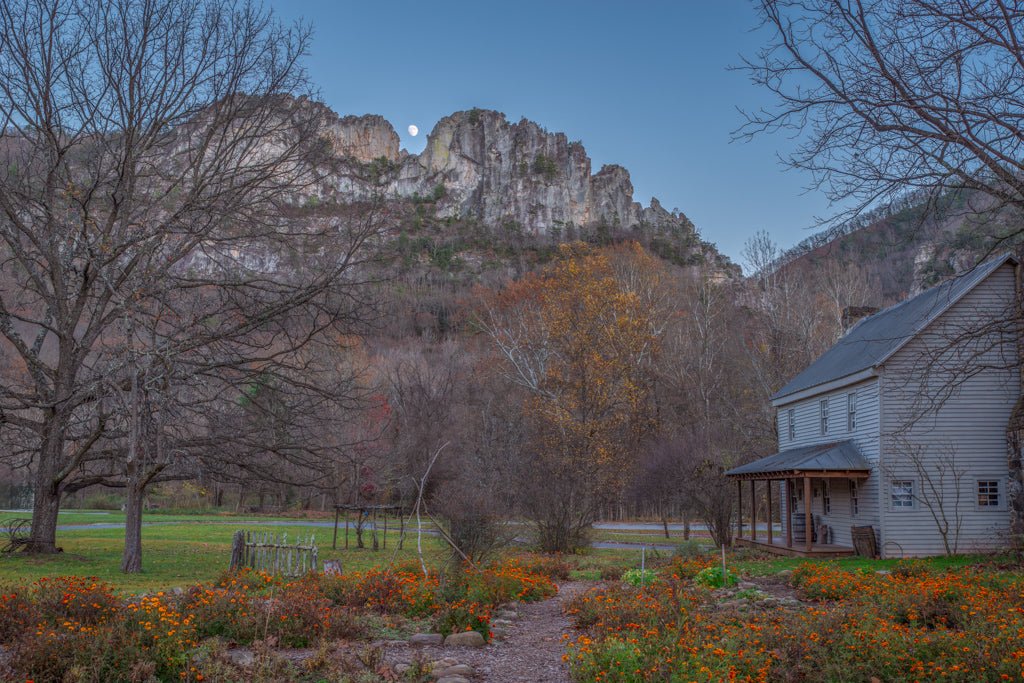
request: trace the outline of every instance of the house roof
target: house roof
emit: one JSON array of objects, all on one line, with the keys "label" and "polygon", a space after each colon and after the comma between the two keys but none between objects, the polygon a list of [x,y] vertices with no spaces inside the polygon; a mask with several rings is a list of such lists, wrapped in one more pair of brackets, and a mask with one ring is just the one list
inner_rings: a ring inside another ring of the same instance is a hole
[{"label": "house roof", "polygon": [[786,450],[729,470],[724,475],[736,478],[761,478],[757,475],[774,474],[795,474],[803,472],[815,472],[820,473],[831,472],[866,473],[871,468],[858,449],[850,440],[838,442],[826,443]]},{"label": "house roof", "polygon": [[862,320],[834,345],[771,397],[773,401],[877,367],[952,305],[1002,265],[1016,262],[1011,254],[1005,254],[972,269],[961,275]]}]

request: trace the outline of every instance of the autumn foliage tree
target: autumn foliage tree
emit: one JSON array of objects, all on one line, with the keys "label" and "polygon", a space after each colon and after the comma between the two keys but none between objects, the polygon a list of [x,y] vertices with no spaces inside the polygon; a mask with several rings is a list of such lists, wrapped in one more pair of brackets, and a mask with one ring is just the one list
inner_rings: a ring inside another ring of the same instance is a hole
[{"label": "autumn foliage tree", "polygon": [[579,547],[602,505],[624,487],[632,472],[640,445],[657,425],[652,404],[655,361],[659,352],[664,316],[654,303],[664,274],[662,265],[635,244],[600,250],[578,243],[562,246],[559,256],[552,264],[487,297],[480,322],[500,356],[504,378],[521,389],[529,436],[518,479],[524,502],[524,513],[534,521],[542,549],[562,551]]}]

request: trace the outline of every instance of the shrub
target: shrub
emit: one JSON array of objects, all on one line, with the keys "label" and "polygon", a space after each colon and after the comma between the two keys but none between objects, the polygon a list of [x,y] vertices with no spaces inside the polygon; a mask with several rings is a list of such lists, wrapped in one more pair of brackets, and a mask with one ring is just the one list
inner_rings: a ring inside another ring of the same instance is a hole
[{"label": "shrub", "polygon": [[672,559],[668,565],[666,571],[668,575],[673,577],[677,580],[693,580],[695,576],[703,570],[714,565],[713,559],[707,556],[702,557],[686,558],[677,557]]},{"label": "shrub", "polygon": [[40,619],[47,623],[54,624],[69,620],[88,625],[95,625],[107,619],[116,612],[119,601],[113,594],[113,587],[93,577],[60,576],[50,578],[44,577],[35,582],[30,589],[30,599],[34,603]]},{"label": "shrub", "polygon": [[792,584],[799,589],[803,597],[814,600],[840,600],[865,590],[879,581],[879,575],[873,572],[868,573],[854,572],[838,569],[833,563],[822,563],[806,562],[793,571]]},{"label": "shrub", "polygon": [[737,577],[727,570],[723,573],[722,567],[716,566],[711,566],[701,570],[694,576],[693,580],[695,584],[707,588],[719,588],[732,586],[739,582]]},{"label": "shrub", "polygon": [[899,578],[922,578],[928,575],[929,571],[926,565],[919,560],[904,559],[897,562],[893,567],[891,571],[892,576]]},{"label": "shrub", "polygon": [[558,175],[560,170],[555,160],[543,154],[538,154],[534,159],[532,166],[532,172],[536,175],[542,176],[549,182],[555,179]]},{"label": "shrub", "polygon": [[630,569],[623,573],[621,577],[622,581],[634,587],[649,586],[657,577],[656,573],[652,570]]},{"label": "shrub", "polygon": [[467,570],[463,578],[467,599],[486,605],[495,605],[512,601],[530,602],[544,599],[555,594],[558,590],[548,577],[533,573],[513,559],[502,564],[489,567],[482,570]]},{"label": "shrub", "polygon": [[518,565],[526,572],[547,577],[550,581],[564,581],[569,579],[571,567],[560,553],[554,553],[546,554],[535,553],[517,557]]},{"label": "shrub", "polygon": [[699,541],[693,540],[690,540],[677,543],[672,553],[677,557],[686,559],[702,557],[708,554],[708,550],[707,546]]},{"label": "shrub", "polygon": [[254,627],[253,607],[250,595],[243,589],[237,586],[221,587],[223,586],[207,587],[199,585],[190,588],[186,593],[186,597],[182,610],[193,615],[201,637],[222,636],[246,642],[252,640]]},{"label": "shrub", "polygon": [[40,621],[36,607],[21,590],[15,589],[0,595],[0,644],[5,644],[11,642]]},{"label": "shrub", "polygon": [[465,600],[460,600],[443,605],[435,616],[433,621],[436,631],[446,636],[456,632],[471,631],[478,631],[487,642],[491,639],[490,624],[490,609],[486,606],[479,603]]},{"label": "shrub", "polygon": [[416,572],[400,568],[390,569],[372,569],[365,572],[324,578],[322,584],[323,593],[334,605],[354,607],[376,611],[380,613],[399,613],[411,617],[426,616],[433,613],[438,607],[438,582],[434,576],[427,578]]}]

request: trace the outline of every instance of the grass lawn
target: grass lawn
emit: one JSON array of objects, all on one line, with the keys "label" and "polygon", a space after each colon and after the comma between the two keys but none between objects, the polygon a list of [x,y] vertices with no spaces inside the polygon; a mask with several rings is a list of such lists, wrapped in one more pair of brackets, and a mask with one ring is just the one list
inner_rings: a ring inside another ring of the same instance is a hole
[{"label": "grass lawn", "polygon": [[[123,528],[59,530],[57,539],[64,552],[53,556],[30,556],[19,553],[0,555],[0,582],[29,582],[44,576],[70,575],[93,576],[111,583],[124,592],[152,591],[214,580],[228,568],[232,535],[239,528],[254,531],[286,532],[290,538],[315,534],[320,551],[319,560],[340,559],[345,571],[360,571],[393,561],[416,561],[416,532],[408,530],[403,550],[396,552],[399,534],[388,529],[387,550],[356,549],[354,532],[350,532],[350,550],[343,550],[343,530],[339,530],[339,550],[331,550],[332,529],[321,526],[275,526],[264,523],[275,519],[267,518],[246,525],[242,521],[256,521],[249,515],[235,523],[213,516],[146,515],[144,522],[153,524],[143,527],[143,574],[125,575],[120,572],[121,553],[123,548]],[[72,512],[60,517],[60,524],[98,524],[123,522],[123,515],[117,511],[105,516]],[[423,544],[428,561],[438,563],[444,560],[447,551],[436,537],[424,535]]]}]

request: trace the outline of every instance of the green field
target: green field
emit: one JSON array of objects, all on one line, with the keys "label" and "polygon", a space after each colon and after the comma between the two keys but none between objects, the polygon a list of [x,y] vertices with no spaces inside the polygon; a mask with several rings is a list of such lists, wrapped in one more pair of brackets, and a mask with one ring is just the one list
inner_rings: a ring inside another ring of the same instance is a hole
[{"label": "green field", "polygon": [[[144,591],[169,588],[214,580],[228,568],[232,535],[238,529],[287,533],[289,538],[314,534],[320,550],[320,560],[340,559],[346,571],[358,571],[395,561],[417,560],[415,530],[407,530],[404,548],[398,552],[398,533],[389,529],[386,550],[356,549],[354,531],[350,532],[350,550],[343,549],[343,526],[339,531],[339,550],[331,550],[332,528],[320,526],[275,526],[267,523],[284,518],[253,518],[252,514],[234,519],[217,515],[146,515],[143,531],[143,574],[125,575],[119,572],[124,532],[122,528],[107,529],[103,528],[64,530],[58,531],[58,544],[65,552],[50,556],[30,556],[20,553],[0,555],[0,582],[26,582],[45,576],[68,575],[94,576],[112,583],[125,592]],[[59,524],[110,524],[124,522],[122,512],[90,513],[71,511],[60,515]],[[443,561],[447,551],[435,536],[423,535],[423,547],[428,560],[435,563]],[[6,519],[16,515],[4,514],[0,519]]]}]

